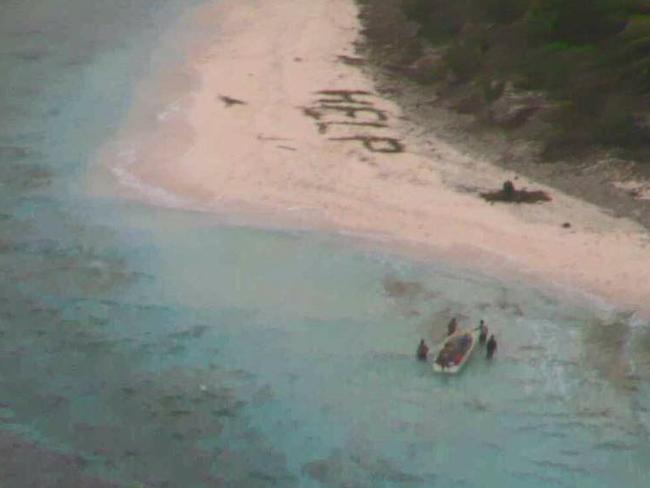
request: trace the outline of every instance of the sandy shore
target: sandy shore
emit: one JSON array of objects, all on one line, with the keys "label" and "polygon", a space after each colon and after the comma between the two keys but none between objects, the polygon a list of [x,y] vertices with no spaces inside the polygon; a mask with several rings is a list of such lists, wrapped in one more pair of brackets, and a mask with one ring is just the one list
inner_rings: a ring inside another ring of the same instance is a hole
[{"label": "sandy shore", "polygon": [[[546,187],[554,200],[542,205],[488,204],[478,197],[478,192],[499,187],[503,181],[516,175],[465,155],[405,120],[395,103],[377,94],[371,78],[356,65],[354,44],[360,29],[354,0],[275,0],[269,3],[252,0],[223,0],[194,12],[184,25],[214,26],[215,38],[190,46],[186,63],[143,82],[130,116],[113,141],[103,149],[98,160],[129,186],[121,194],[154,202],[220,211],[240,212],[293,225],[344,230],[401,243],[450,261],[494,273],[514,272],[529,279],[582,290],[626,309],[649,311],[646,298],[650,295],[650,240],[644,229],[630,221],[612,218],[599,209]],[[519,176],[517,186],[541,188]]]}]

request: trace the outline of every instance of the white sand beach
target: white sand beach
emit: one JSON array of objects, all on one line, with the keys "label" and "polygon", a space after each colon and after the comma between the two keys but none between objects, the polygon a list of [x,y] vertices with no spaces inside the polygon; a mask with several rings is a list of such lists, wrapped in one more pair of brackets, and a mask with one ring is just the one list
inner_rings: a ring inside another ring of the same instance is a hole
[{"label": "white sand beach", "polygon": [[[194,23],[204,29],[214,28],[214,38],[191,46],[184,64],[142,80],[131,111],[122,128],[100,153],[91,179],[93,192],[112,192],[153,203],[185,205],[189,208],[231,213],[303,228],[335,229],[373,237],[426,252],[432,256],[499,275],[514,273],[527,279],[583,291],[625,309],[648,312],[647,299],[650,294],[650,253],[648,233],[633,222],[612,217],[597,208],[493,166],[487,161],[473,160],[407,121],[392,101],[376,93],[371,76],[354,63],[355,43],[361,33],[354,0],[275,0],[267,3],[254,0],[223,0],[197,10],[183,25]],[[515,178],[516,186],[547,190],[553,201],[537,205],[487,204],[477,193],[499,188],[504,180]],[[97,183],[98,174],[108,169],[127,185],[108,190]],[[158,189],[159,195],[141,189]]]}]

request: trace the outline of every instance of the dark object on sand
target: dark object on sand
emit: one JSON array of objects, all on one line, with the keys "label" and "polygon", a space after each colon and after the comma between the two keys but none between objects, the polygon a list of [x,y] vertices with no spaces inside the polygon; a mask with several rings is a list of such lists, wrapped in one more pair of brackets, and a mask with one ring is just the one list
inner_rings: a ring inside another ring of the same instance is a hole
[{"label": "dark object on sand", "polygon": [[219,99],[227,106],[225,107],[229,107],[233,105],[243,105],[247,103],[245,101],[226,96],[220,95],[219,94]]},{"label": "dark object on sand", "polygon": [[507,180],[503,185],[502,191],[505,199],[509,201],[513,201],[515,193],[515,188],[513,183],[509,180]]},{"label": "dark object on sand", "polygon": [[562,227],[565,228],[570,228],[571,226],[572,225],[568,222],[566,222],[562,224]]},{"label": "dark object on sand", "polygon": [[525,203],[536,203],[550,201],[550,197],[546,192],[538,190],[534,191],[522,190],[517,190],[511,180],[507,180],[500,191],[481,193],[480,196],[487,201],[492,202]]},{"label": "dark object on sand", "polygon": [[416,355],[418,360],[425,361],[427,360],[427,356],[429,351],[429,349],[424,340],[425,339],[422,339],[418,347]]},{"label": "dark object on sand", "polygon": [[494,335],[491,335],[487,343],[487,351],[486,355],[487,359],[492,359],[493,356],[497,348],[497,343],[495,338]]},{"label": "dark object on sand", "polygon": [[366,62],[364,58],[347,56],[348,55],[339,55],[337,59],[345,64],[353,66],[360,66],[365,64]]}]

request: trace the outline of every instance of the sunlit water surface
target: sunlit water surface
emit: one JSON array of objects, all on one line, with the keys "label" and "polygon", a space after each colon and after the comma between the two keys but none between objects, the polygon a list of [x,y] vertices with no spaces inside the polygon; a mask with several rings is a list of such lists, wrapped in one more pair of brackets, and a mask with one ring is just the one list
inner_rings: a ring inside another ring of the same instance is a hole
[{"label": "sunlit water surface", "polygon": [[[0,485],[8,487],[134,487],[283,486],[368,487],[650,487],[650,401],[650,337],[647,324],[631,321],[625,314],[577,304],[518,282],[500,281],[438,263],[423,263],[386,254],[341,237],[312,233],[266,231],[219,224],[209,215],[150,207],[86,195],[83,178],[97,148],[111,135],[124,116],[135,82],[161,59],[151,55],[159,38],[175,17],[198,1],[3,0],[0,29]],[[434,376],[429,366],[413,360],[418,339],[439,340],[454,313],[468,326],[484,318],[500,340],[496,360],[488,362],[479,350],[459,377]]]}]

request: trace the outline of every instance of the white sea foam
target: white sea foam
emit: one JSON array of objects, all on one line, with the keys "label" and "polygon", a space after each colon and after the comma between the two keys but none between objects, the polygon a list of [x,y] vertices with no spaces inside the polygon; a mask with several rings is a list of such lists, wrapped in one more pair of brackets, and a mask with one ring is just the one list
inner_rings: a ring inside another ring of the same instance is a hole
[{"label": "white sea foam", "polygon": [[117,158],[109,167],[112,174],[116,177],[120,184],[135,191],[142,196],[145,201],[161,206],[169,208],[192,208],[197,207],[192,202],[162,188],[147,183],[133,173],[131,169],[138,161],[136,148],[131,146],[122,148],[116,152]]},{"label": "white sea foam", "polygon": [[171,120],[176,116],[185,112],[185,108],[187,105],[189,96],[184,96],[186,97],[181,97],[168,104],[160,111],[156,115],[157,120],[160,122],[167,122]]}]

